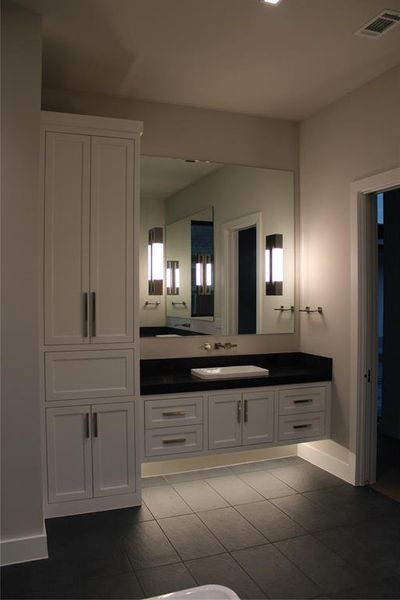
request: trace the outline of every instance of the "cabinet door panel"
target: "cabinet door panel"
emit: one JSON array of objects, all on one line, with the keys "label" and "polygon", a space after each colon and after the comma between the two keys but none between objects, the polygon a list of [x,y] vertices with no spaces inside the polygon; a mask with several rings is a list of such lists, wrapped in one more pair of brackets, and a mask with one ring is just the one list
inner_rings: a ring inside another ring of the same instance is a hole
[{"label": "cabinet door panel", "polygon": [[131,493],[135,492],[135,443],[134,420],[134,402],[117,404],[100,404],[92,407],[93,474],[94,480],[94,496],[98,497],[121,494]]},{"label": "cabinet door panel", "polygon": [[256,392],[252,393],[245,393],[243,397],[244,406],[243,409],[243,445],[252,445],[273,442],[274,438],[274,392]]},{"label": "cabinet door panel", "polygon": [[48,352],[45,356],[45,371],[46,401],[70,400],[106,397],[131,396],[134,394],[134,350],[92,350],[60,352]]},{"label": "cabinet door panel", "polygon": [[85,334],[85,293],[89,292],[89,222],[90,200],[90,137],[72,134],[47,132],[46,137],[45,164],[45,241],[44,267],[45,289],[44,297],[45,305],[45,344],[80,344],[90,341]]},{"label": "cabinet door panel", "polygon": [[90,433],[90,406],[79,406],[75,407],[55,408],[46,410],[47,432],[48,487],[48,498],[50,503],[87,499],[92,497],[92,469]]},{"label": "cabinet door panel", "polygon": [[91,202],[91,247],[90,280],[91,293],[95,293],[95,331],[92,330],[93,342],[104,343],[133,342],[133,287],[134,283],[133,238],[134,157],[134,140],[112,138],[92,137]]},{"label": "cabinet door panel", "polygon": [[213,449],[240,446],[241,442],[241,394],[229,394],[218,396],[209,396],[209,449]]}]

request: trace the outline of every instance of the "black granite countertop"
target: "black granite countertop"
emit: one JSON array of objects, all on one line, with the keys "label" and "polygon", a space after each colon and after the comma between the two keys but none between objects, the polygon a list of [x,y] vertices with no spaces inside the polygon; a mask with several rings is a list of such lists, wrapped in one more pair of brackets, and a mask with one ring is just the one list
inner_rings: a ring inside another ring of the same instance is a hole
[{"label": "black granite countertop", "polygon": [[[254,355],[211,356],[167,359],[149,359],[141,360],[141,395],[175,393],[224,389],[243,388],[328,381],[332,380],[332,359],[320,356],[297,352],[293,353],[258,354]],[[221,366],[230,366],[232,365],[254,365],[269,369],[269,376],[264,378],[259,377],[255,378],[209,381],[197,379],[191,375],[190,369],[195,368]]]}]

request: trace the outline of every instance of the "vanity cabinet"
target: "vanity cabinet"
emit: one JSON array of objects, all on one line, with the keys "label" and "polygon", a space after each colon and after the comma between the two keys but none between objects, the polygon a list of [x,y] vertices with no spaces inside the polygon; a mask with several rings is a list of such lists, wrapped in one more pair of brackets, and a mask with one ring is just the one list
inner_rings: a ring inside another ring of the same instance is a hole
[{"label": "vanity cabinet", "polygon": [[250,447],[254,448],[312,441],[328,438],[330,434],[330,391],[331,385],[329,381],[306,384],[296,384],[285,386],[267,386],[255,388],[210,391],[199,394],[182,393],[173,395],[143,396],[145,407],[145,432],[144,455],[146,461],[161,459],[183,454],[198,455],[233,451]]},{"label": "vanity cabinet", "polygon": [[129,402],[92,405],[85,405],[51,408],[46,410],[47,455],[48,475],[48,499],[49,503],[68,502],[119,494],[133,493],[135,489],[135,462],[134,403]]},{"label": "vanity cabinet", "polygon": [[134,269],[133,235],[134,227],[134,182],[135,178],[134,139],[116,137],[115,133],[105,136],[64,132],[60,126],[60,131],[46,130],[44,144],[44,315],[45,345],[133,342],[134,336],[133,311]]},{"label": "vanity cabinet", "polygon": [[213,449],[254,445],[273,442],[274,438],[274,391],[263,391],[218,395],[220,396],[209,396],[208,400],[209,420],[209,433],[208,448]]}]

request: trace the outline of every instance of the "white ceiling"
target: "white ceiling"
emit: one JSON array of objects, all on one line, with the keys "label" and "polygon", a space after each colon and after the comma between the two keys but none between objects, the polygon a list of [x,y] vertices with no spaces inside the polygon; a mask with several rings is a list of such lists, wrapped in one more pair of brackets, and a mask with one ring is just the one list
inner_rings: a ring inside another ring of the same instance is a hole
[{"label": "white ceiling", "polygon": [[163,200],[192,184],[223,166],[219,164],[208,162],[192,162],[181,159],[141,156],[141,198],[142,202],[159,200]]},{"label": "white ceiling", "polygon": [[94,92],[241,113],[301,120],[333,101],[400,63],[400,26],[376,40],[355,36],[354,32],[384,9],[400,10],[400,0],[282,0],[276,7],[256,0],[19,0],[20,4],[44,15],[44,86]]}]

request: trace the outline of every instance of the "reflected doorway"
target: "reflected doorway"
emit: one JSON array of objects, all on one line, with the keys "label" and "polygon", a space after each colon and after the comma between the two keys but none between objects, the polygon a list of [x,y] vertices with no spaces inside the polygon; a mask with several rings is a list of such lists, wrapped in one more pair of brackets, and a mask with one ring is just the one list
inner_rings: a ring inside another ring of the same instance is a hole
[{"label": "reflected doorway", "polygon": [[256,310],[257,306],[257,273],[256,269],[257,261],[257,231],[255,226],[238,231],[238,334],[255,334],[257,330]]}]

